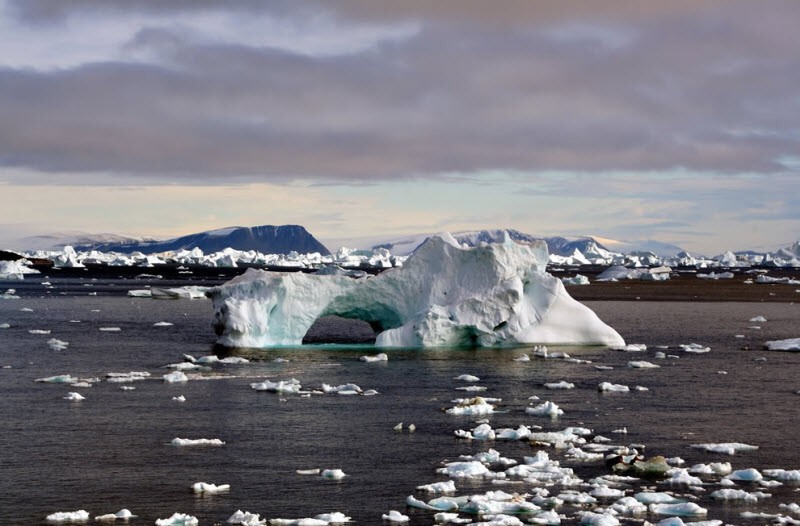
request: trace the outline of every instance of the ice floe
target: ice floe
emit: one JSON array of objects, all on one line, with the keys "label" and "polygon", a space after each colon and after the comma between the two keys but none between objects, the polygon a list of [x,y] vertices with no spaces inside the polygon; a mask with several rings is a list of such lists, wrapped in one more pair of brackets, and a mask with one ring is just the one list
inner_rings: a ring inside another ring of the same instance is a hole
[{"label": "ice floe", "polygon": [[759,446],[750,445],[742,443],[730,442],[728,443],[716,443],[694,444],[690,447],[701,449],[710,452],[732,455],[738,452],[743,452],[757,450]]},{"label": "ice floe", "polygon": [[80,401],[85,399],[85,397],[79,393],[77,392],[69,392],[64,398],[65,400],[74,401]]},{"label": "ice floe", "polygon": [[177,512],[165,519],[158,519],[154,522],[156,526],[199,526],[199,521],[196,517],[186,514]]},{"label": "ice floe", "polygon": [[191,487],[192,491],[197,494],[214,494],[225,493],[230,491],[230,484],[223,484],[219,485],[203,482],[195,482]]},{"label": "ice floe", "polygon": [[793,338],[791,339],[778,340],[768,341],[764,343],[764,348],[768,350],[779,351],[800,351],[800,338]]},{"label": "ice floe", "polygon": [[180,371],[174,371],[162,376],[162,380],[166,383],[178,383],[187,382],[188,378],[184,372]]},{"label": "ice floe", "polygon": [[87,522],[89,519],[89,513],[85,510],[76,510],[78,511],[60,512],[56,512],[46,516],[46,520],[49,522]]},{"label": "ice floe", "polygon": [[534,415],[539,416],[556,416],[564,414],[564,412],[557,404],[547,401],[534,407],[527,407],[525,410],[526,414]]},{"label": "ice floe", "polygon": [[177,437],[171,440],[171,445],[176,446],[184,447],[189,446],[220,446],[225,445],[225,442],[220,439],[208,439],[204,438],[196,439],[179,438]]},{"label": "ice floe", "polygon": [[383,362],[388,361],[388,355],[385,353],[379,353],[379,354],[372,356],[365,355],[358,358],[362,361],[370,363],[377,362]]},{"label": "ice floe", "polygon": [[137,517],[129,509],[124,508],[119,511],[115,513],[106,514],[94,517],[94,521],[111,521],[120,520],[127,521],[132,518]]},{"label": "ice floe", "polygon": [[494,405],[490,404],[484,397],[476,397],[460,401],[453,407],[446,410],[447,414],[477,416],[490,414],[494,412]]}]

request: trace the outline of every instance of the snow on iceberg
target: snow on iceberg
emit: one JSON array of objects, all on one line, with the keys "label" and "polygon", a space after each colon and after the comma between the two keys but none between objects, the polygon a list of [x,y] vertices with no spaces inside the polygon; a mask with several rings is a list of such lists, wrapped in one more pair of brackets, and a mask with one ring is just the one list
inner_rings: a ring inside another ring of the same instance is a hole
[{"label": "snow on iceberg", "polygon": [[401,267],[388,270],[372,278],[355,280],[345,276],[266,272],[253,269],[221,286],[210,289],[207,294],[213,300],[215,329],[221,344],[233,347],[264,347],[301,344],[304,335],[318,317],[334,315],[368,321],[378,333],[375,345],[387,347],[422,347],[452,345],[492,346],[530,343],[594,345],[625,345],[622,337],[598,318],[595,313],[569,296],[560,280],[545,272],[548,256],[545,242],[519,246],[506,236],[504,242],[464,249],[449,233],[431,237]]}]

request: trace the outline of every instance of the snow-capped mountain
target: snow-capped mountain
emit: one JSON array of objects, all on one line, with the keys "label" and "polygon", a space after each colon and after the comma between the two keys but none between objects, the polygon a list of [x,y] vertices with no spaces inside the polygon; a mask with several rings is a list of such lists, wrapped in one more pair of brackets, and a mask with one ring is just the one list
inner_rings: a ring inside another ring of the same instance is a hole
[{"label": "snow-capped mountain", "polygon": [[255,251],[265,254],[287,254],[291,252],[330,254],[329,250],[303,227],[298,225],[284,225],[280,226],[265,225],[253,227],[233,227],[201,232],[166,240],[132,241],[92,243],[74,246],[79,251],[116,252],[126,254],[140,252],[148,254],[186,250],[198,248],[205,253],[220,252],[227,248],[243,251]]}]

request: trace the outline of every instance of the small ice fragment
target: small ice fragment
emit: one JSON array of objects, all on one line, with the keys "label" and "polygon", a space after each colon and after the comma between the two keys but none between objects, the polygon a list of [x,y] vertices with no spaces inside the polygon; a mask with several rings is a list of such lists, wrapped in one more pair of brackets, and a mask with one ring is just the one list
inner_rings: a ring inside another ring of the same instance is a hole
[{"label": "small ice fragment", "polygon": [[565,412],[557,406],[554,402],[547,401],[543,403],[534,407],[527,407],[525,410],[526,414],[534,415],[539,416],[556,416],[561,415]]},{"label": "small ice fragment", "polygon": [[58,351],[67,349],[70,343],[55,338],[51,338],[47,343],[51,350]]},{"label": "small ice fragment", "polygon": [[96,521],[113,521],[119,519],[127,521],[128,519],[137,517],[133,515],[129,509],[123,509],[115,513],[97,516],[93,519]]},{"label": "small ice fragment", "polygon": [[759,446],[755,446],[741,443],[710,443],[706,444],[692,444],[691,447],[705,450],[705,451],[724,454],[733,455],[737,452],[757,450]]},{"label": "small ice fragment", "polygon": [[38,335],[47,335],[51,333],[51,330],[36,329],[32,329],[28,331],[28,333]]},{"label": "small ice fragment", "polygon": [[403,422],[401,422],[399,423],[393,427],[394,431],[402,431],[403,427]]},{"label": "small ice fragment", "polygon": [[610,431],[613,433],[622,434],[627,434],[628,432],[626,427],[625,427],[618,429]]},{"label": "small ice fragment", "polygon": [[121,328],[117,327],[101,327],[100,326],[99,331],[106,332],[117,332],[121,331]]},{"label": "small ice fragment", "polygon": [[768,350],[779,351],[800,351],[800,338],[794,338],[790,339],[778,340],[764,342],[764,348]]},{"label": "small ice fragment", "polygon": [[163,381],[166,383],[174,383],[187,382],[188,378],[183,372],[179,371],[175,371],[173,372],[162,376]]},{"label": "small ice fragment", "polygon": [[385,353],[380,353],[373,356],[362,356],[359,358],[360,360],[368,363],[377,362],[383,362],[388,361],[388,355]]},{"label": "small ice fragment", "polygon": [[67,396],[64,397],[65,400],[74,401],[80,401],[85,399],[86,398],[79,393],[77,392],[69,392]]},{"label": "small ice fragment", "polygon": [[339,480],[343,479],[346,475],[342,470],[337,468],[338,469],[324,469],[321,473],[321,477],[326,479],[335,480]]},{"label": "small ice fragment", "polygon": [[600,370],[613,370],[613,368],[612,366],[600,365],[594,365],[595,369]]},{"label": "small ice fragment", "polygon": [[230,485],[226,484],[218,485],[209,483],[201,482],[195,482],[191,487],[193,492],[199,494],[216,494],[228,492],[230,489]]},{"label": "small ice fragment", "polygon": [[707,510],[694,503],[689,502],[687,503],[663,504],[651,504],[648,510],[652,513],[661,515],[684,516],[699,516],[707,514]]},{"label": "small ice fragment", "polygon": [[628,386],[620,384],[613,384],[609,382],[603,382],[598,385],[598,390],[602,392],[627,392],[630,390]]},{"label": "small ice fragment", "polygon": [[494,406],[488,403],[488,401],[484,398],[479,396],[474,398],[464,400],[458,403],[459,404],[445,411],[449,414],[460,415],[467,415],[478,416],[494,413]]},{"label": "small ice fragment", "polygon": [[0,329],[7,329],[11,327],[12,326],[8,323],[0,323]]},{"label": "small ice fragment", "polygon": [[57,512],[46,516],[46,520],[50,522],[85,522],[89,520],[89,513],[84,510],[77,510],[79,511],[63,512]]},{"label": "small ice fragment", "polygon": [[628,368],[639,368],[643,369],[650,368],[660,368],[660,366],[652,363],[648,361],[628,361]]},{"label": "small ice fragment", "polygon": [[407,430],[408,428],[409,433],[413,433],[416,431],[416,427],[415,424],[411,423],[408,427]]},{"label": "small ice fragment", "polygon": [[179,438],[175,437],[171,442],[171,445],[178,446],[220,446],[225,445],[225,442],[220,439],[207,439],[203,438],[199,439],[191,439]]},{"label": "small ice fragment", "polygon": [[296,470],[296,473],[302,475],[316,475],[320,474],[320,469],[318,468],[313,468],[311,469],[302,469]]},{"label": "small ice fragment", "polygon": [[173,326],[173,324],[169,322],[163,321],[155,323],[154,322],[153,326],[158,327],[162,327]]},{"label": "small ice fragment", "polygon": [[266,520],[261,520],[259,514],[254,514],[245,511],[237,510],[234,514],[229,517],[226,522],[230,524],[238,524],[244,526],[266,526]]},{"label": "small ice fragment", "polygon": [[445,493],[455,493],[456,489],[454,481],[450,480],[449,481],[439,482],[434,483],[425,485],[417,486],[416,490],[424,491],[430,493],[440,494]]},{"label": "small ice fragment", "polygon": [[136,388],[137,387],[124,385],[120,387],[121,390],[126,391],[135,390]]},{"label": "small ice fragment", "polygon": [[483,386],[474,385],[470,385],[468,386],[457,387],[454,389],[470,392],[482,392],[487,390],[487,387]]},{"label": "small ice fragment", "polygon": [[530,361],[530,358],[528,354],[524,354],[520,356],[513,359],[513,361],[518,362],[525,362]]},{"label": "small ice fragment", "polygon": [[173,402],[174,401],[181,402],[186,402],[186,399],[184,395],[178,395],[180,396],[172,397]]},{"label": "small ice fragment", "polygon": [[758,482],[764,478],[759,471],[753,468],[748,469],[738,470],[732,472],[728,477],[730,479],[736,481]]},{"label": "small ice fragment", "polygon": [[622,346],[611,347],[611,350],[614,350],[628,352],[642,352],[647,350],[646,344],[641,343],[639,344],[629,344]]},{"label": "small ice fragment", "polygon": [[763,316],[757,316],[750,319],[749,318],[749,322],[756,323],[766,322],[768,320]]},{"label": "small ice fragment", "polygon": [[273,382],[269,380],[265,380],[259,383],[251,383],[250,387],[255,390],[260,391],[264,391],[280,393],[299,393],[301,389],[301,384],[297,379],[291,378],[290,380],[284,381]]},{"label": "small ice fragment", "polygon": [[480,378],[476,376],[467,374],[463,374],[453,379],[463,381],[470,382],[476,382],[480,381]]},{"label": "small ice fragment", "polygon": [[382,517],[383,520],[391,522],[409,522],[410,518],[395,510],[391,510],[388,514],[383,514]]},{"label": "small ice fragment", "polygon": [[198,526],[199,522],[196,517],[186,514],[176,512],[170,517],[166,519],[158,519],[154,522],[156,526]]},{"label": "small ice fragment", "polygon": [[678,346],[685,352],[698,354],[701,353],[706,353],[710,351],[710,347],[703,346],[699,344],[695,343],[688,344],[682,344]]},{"label": "small ice fragment", "polygon": [[545,383],[544,386],[548,389],[572,389],[576,386],[574,384],[566,381],[559,381],[561,382],[549,383]]},{"label": "small ice fragment", "polygon": [[378,395],[379,393],[377,390],[373,389],[369,389],[360,394],[362,394],[364,396],[371,396]]}]

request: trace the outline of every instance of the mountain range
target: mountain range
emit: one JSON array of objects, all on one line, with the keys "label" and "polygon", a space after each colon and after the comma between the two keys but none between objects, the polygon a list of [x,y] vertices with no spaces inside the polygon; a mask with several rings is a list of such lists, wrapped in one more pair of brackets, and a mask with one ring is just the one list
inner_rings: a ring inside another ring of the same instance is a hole
[{"label": "mountain range", "polygon": [[[49,249],[61,250],[67,244],[79,251],[117,252],[127,254],[134,252],[151,253],[186,250],[198,248],[205,253],[219,252],[227,248],[245,251],[253,250],[265,254],[287,254],[293,251],[303,254],[317,252],[328,256],[330,250],[303,227],[298,225],[264,225],[252,227],[231,227],[195,233],[165,240],[109,234],[90,234],[79,232],[53,234],[27,238],[20,241],[20,245],[26,250]],[[651,240],[641,241],[621,241],[591,236],[564,237],[560,236],[544,237],[532,235],[512,229],[486,229],[473,231],[456,232],[452,235],[462,244],[473,246],[483,242],[496,242],[502,240],[505,232],[516,242],[526,243],[542,239],[547,243],[550,254],[570,256],[577,250],[582,253],[590,253],[599,250],[623,253],[651,252],[659,256],[671,256],[684,251],[681,247]],[[398,257],[408,255],[433,233],[423,233],[387,240],[383,238],[366,238],[343,241],[339,244],[327,243],[331,247],[346,246],[350,248],[368,249],[385,248]]]},{"label": "mountain range", "polygon": [[173,252],[198,248],[205,253],[219,252],[227,248],[245,251],[253,250],[265,254],[288,254],[293,251],[300,253],[309,253],[318,252],[324,255],[330,255],[329,250],[303,227],[298,225],[265,225],[253,227],[233,227],[201,232],[166,240],[146,240],[128,239],[79,244],[74,249],[81,251],[96,250],[102,252],[117,252],[127,254],[134,252],[150,253]]}]

